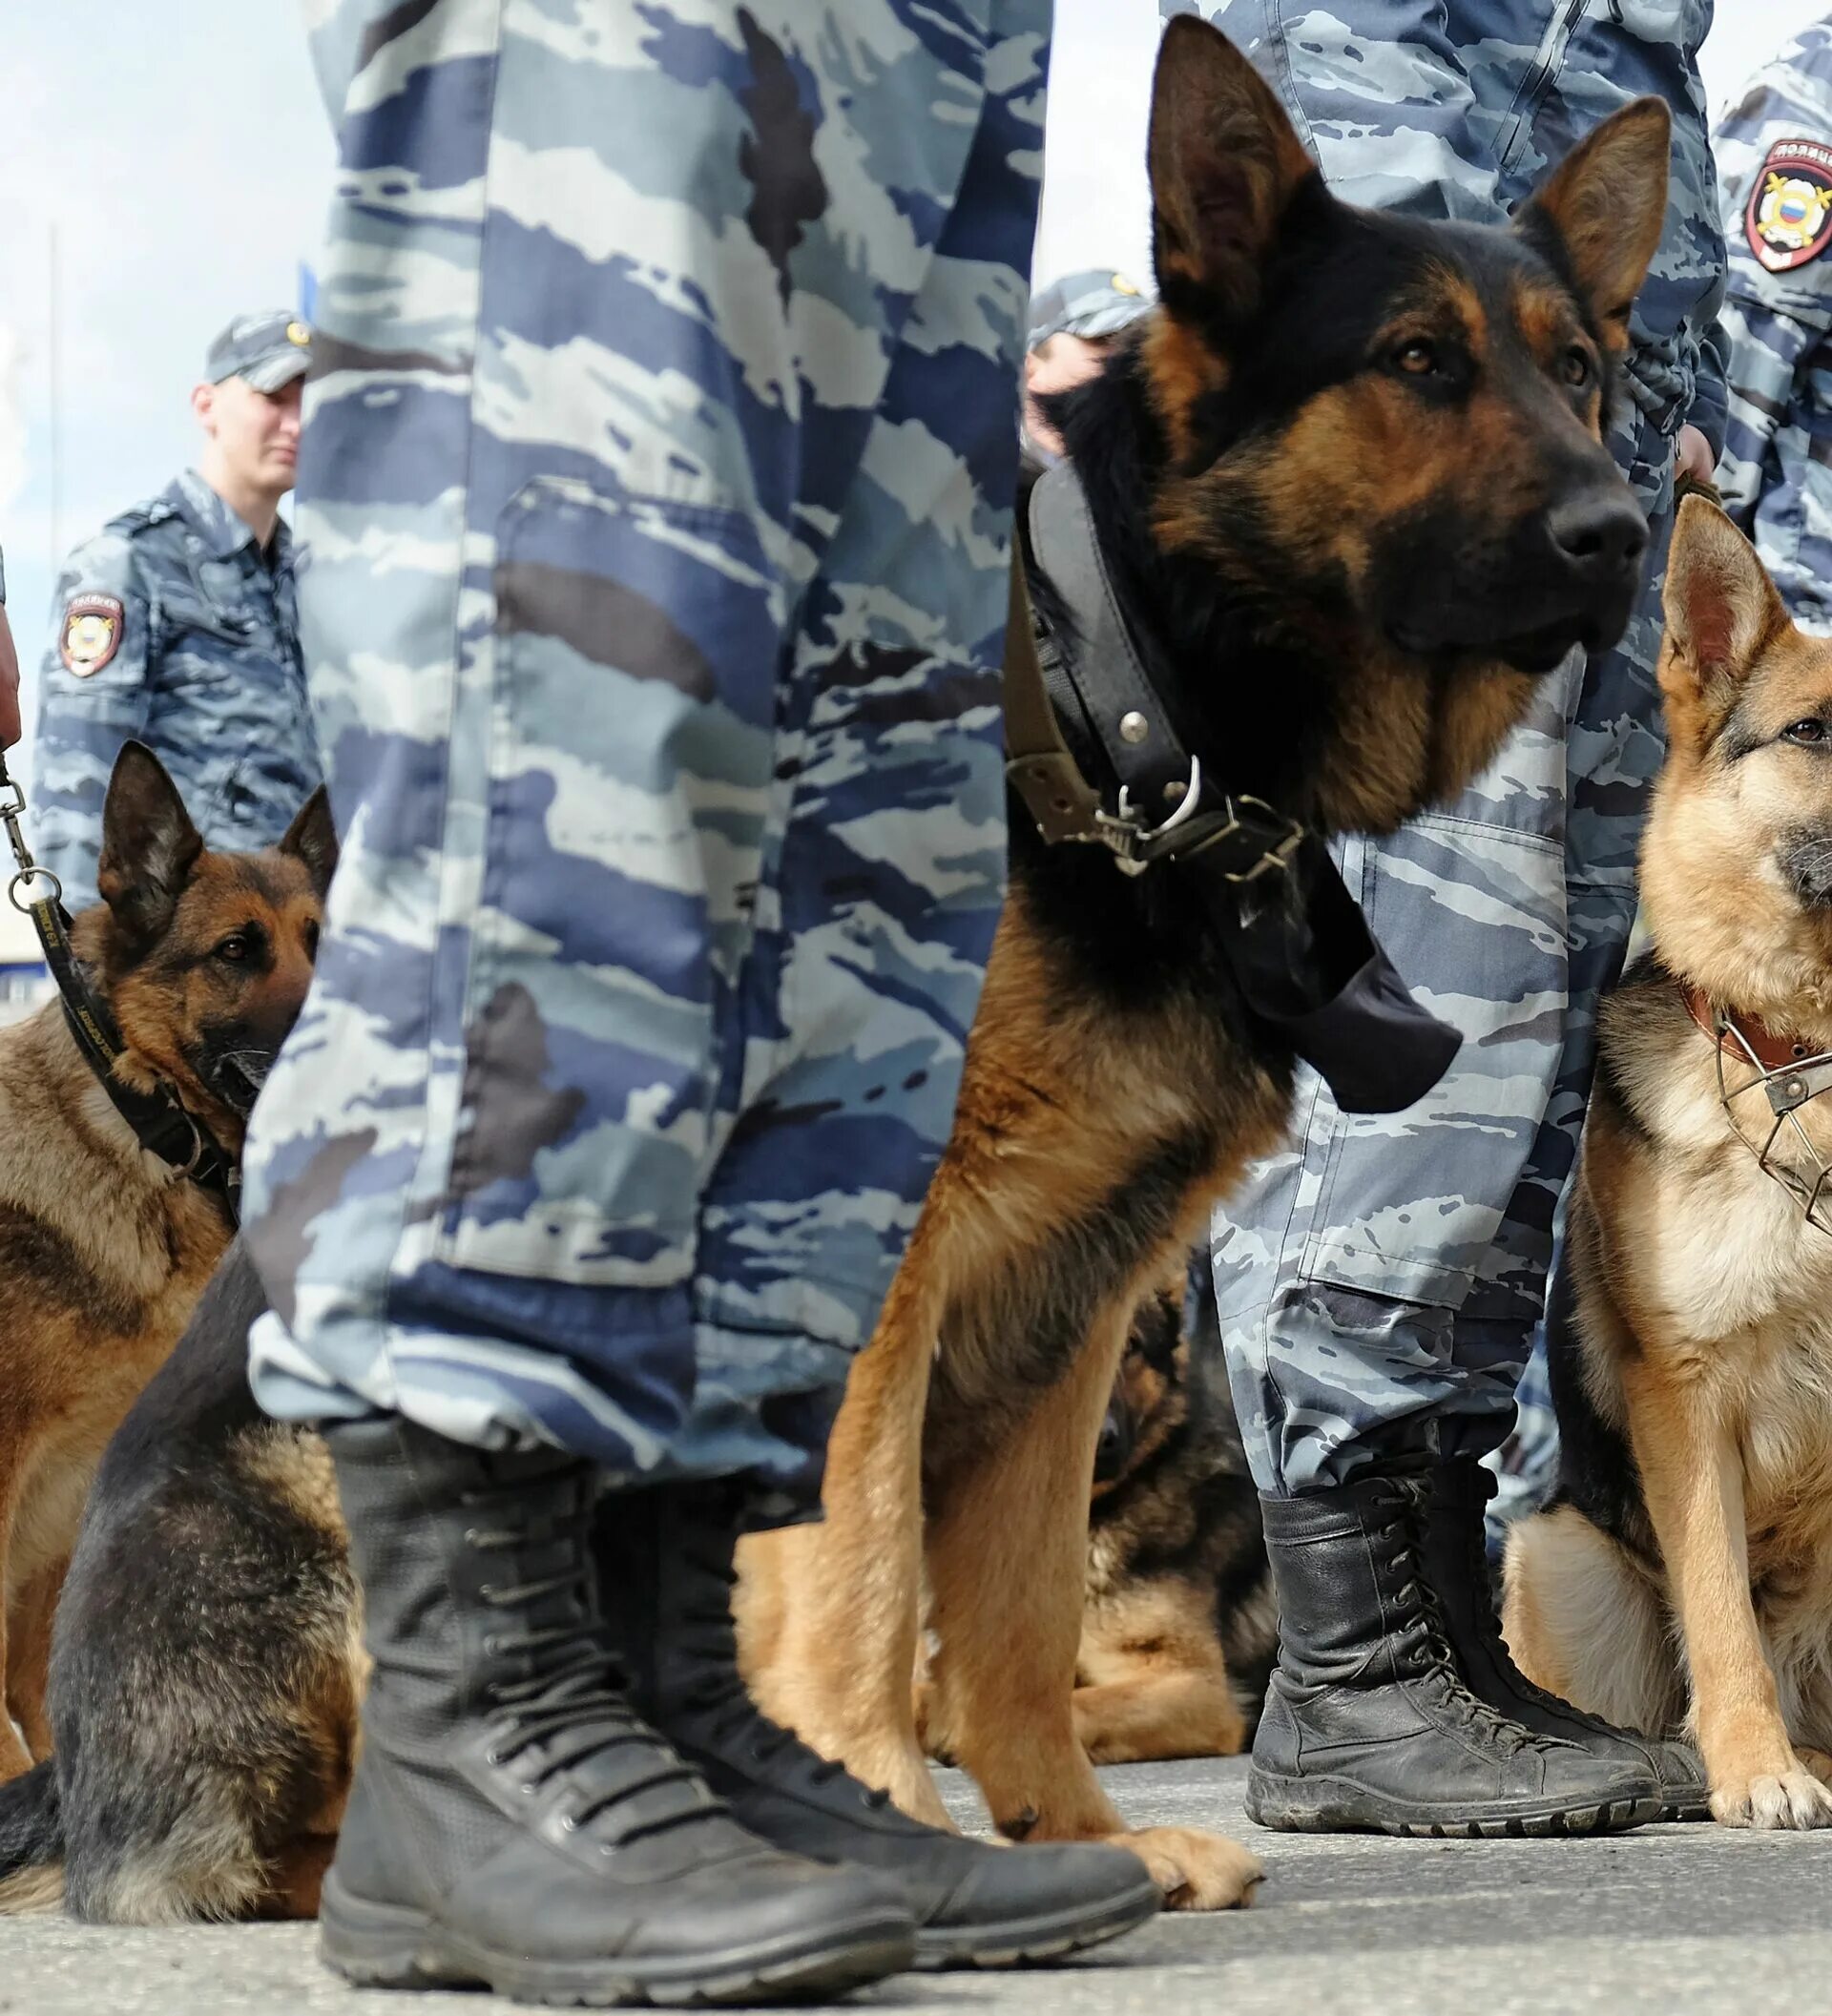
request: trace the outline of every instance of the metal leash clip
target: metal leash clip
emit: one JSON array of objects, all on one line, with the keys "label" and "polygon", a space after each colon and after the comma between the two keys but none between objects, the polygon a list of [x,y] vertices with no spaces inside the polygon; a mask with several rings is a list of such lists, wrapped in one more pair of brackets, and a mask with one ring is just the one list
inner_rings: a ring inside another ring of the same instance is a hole
[{"label": "metal leash clip", "polygon": [[[29,916],[39,902],[61,902],[61,883],[53,872],[36,865],[19,823],[28,804],[23,789],[12,777],[0,755],[0,823],[4,823],[11,853],[18,868],[8,883],[8,897],[14,909]],[[24,884],[39,880],[50,883],[50,896],[22,900],[19,891]]]}]

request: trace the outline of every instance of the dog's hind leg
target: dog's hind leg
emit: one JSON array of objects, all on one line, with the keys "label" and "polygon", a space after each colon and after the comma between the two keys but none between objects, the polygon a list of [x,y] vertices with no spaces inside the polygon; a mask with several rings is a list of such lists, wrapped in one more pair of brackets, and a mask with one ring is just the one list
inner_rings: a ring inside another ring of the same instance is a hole
[{"label": "dog's hind leg", "polygon": [[870,1343],[854,1363],[827,1449],[823,1522],[751,1536],[739,1548],[740,1589],[738,1609],[746,1677],[762,1711],[867,1783],[887,1790],[905,1811],[934,1825],[950,1825],[916,1737],[910,1693],[920,1618],[923,1541],[921,1436],[939,1320],[938,1296],[924,1286],[926,1247],[920,1226]]},{"label": "dog's hind leg", "polygon": [[1132,1315],[1130,1297],[1104,1315],[1062,1381],[1038,1394],[1029,1412],[989,1449],[967,1460],[947,1482],[929,1528],[936,1736],[975,1777],[1002,1832],[1018,1839],[1110,1839],[1140,1855],[1175,1907],[1211,1909],[1246,1902],[1262,1872],[1248,1851],[1219,1837],[1176,1827],[1127,1832],[1076,1737],[1072,1702],[1083,1602],[1088,1504],[1096,1439]]},{"label": "dog's hind leg", "polygon": [[15,1662],[18,1650],[14,1635],[18,1607],[10,1573],[12,1536],[27,1455],[19,1438],[10,1438],[0,1445],[0,1590],[6,1590],[6,1600],[0,1604],[0,1674],[5,1686],[0,1692],[0,1782],[10,1781],[31,1768],[33,1758],[11,1718],[12,1689],[16,1683]]},{"label": "dog's hind leg", "polygon": [[67,1559],[36,1571],[29,1580],[14,1607],[7,1683],[8,1704],[35,1763],[52,1755],[52,1735],[46,1706],[50,1654],[55,1612],[69,1565]]},{"label": "dog's hind leg", "polygon": [[1504,1575],[1503,1630],[1509,1652],[1526,1677],[1572,1705],[1616,1725],[1660,1735],[1677,1727],[1685,1715],[1686,1693],[1661,1592],[1634,1566],[1617,1544],[1571,1505],[1520,1521],[1510,1529]]}]

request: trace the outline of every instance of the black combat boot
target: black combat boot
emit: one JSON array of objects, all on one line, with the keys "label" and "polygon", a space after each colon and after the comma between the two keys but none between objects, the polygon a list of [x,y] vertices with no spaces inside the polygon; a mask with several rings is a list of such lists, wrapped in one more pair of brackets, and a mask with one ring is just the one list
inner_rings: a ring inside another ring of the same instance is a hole
[{"label": "black combat boot", "polygon": [[1602,1756],[1574,1743],[1535,1734],[1484,1702],[1465,1684],[1423,1556],[1427,1478],[1377,1472],[1337,1488],[1290,1499],[1262,1499],[1266,1538],[1280,1611],[1280,1651],[1255,1741],[1246,1805],[1259,1824],[1286,1831],[1379,1831],[1420,1835],[1497,1836],[1616,1831],[1655,1819],[1663,1802],[1658,1779],[1644,1759]]},{"label": "black combat boot", "polygon": [[777,1846],[818,1860],[864,1865],[896,1881],[917,1921],[917,1966],[1003,1964],[1051,1957],[1114,1938],[1157,1912],[1161,1894],[1138,1859],[1122,1849],[1088,1844],[1000,1847],[919,1823],[761,1715],[739,1674],[730,1598],[742,1500],[731,1486],[659,1486],[604,1496],[596,1530],[601,1604],[632,1679],[637,1709],[697,1767],[747,1828]]},{"label": "black combat boot", "polygon": [[896,1888],[867,1872],[829,1867],[773,1849],[744,1831],[691,1768],[635,1715],[597,1614],[589,1542],[594,1470],[557,1452],[491,1455],[389,1418],[327,1430],[364,1599],[365,1638],[375,1665],[363,1712],[361,1755],[321,1909],[322,1949],[330,1965],[356,1983],[396,1987],[481,1984],[516,1999],[559,2004],[751,2002],[839,1992],[908,1965],[914,1926]]},{"label": "black combat boot", "polygon": [[1581,1711],[1530,1682],[1513,1663],[1501,1632],[1485,1544],[1485,1509],[1497,1486],[1488,1469],[1474,1460],[1456,1460],[1431,1471],[1423,1552],[1427,1582],[1437,1593],[1461,1672],[1470,1690],[1494,1708],[1535,1733],[1574,1742],[1599,1756],[1636,1762],[1655,1773],[1661,1789],[1663,1819],[1706,1819],[1710,1817],[1706,1778],[1700,1756],[1686,1743],[1628,1733]]}]

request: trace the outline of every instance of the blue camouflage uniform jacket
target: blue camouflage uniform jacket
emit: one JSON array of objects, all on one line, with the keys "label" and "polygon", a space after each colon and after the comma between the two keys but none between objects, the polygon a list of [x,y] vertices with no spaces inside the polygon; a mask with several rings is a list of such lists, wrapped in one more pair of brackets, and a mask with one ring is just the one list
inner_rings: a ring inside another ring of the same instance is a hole
[{"label": "blue camouflage uniform jacket", "polygon": [[59,877],[69,908],[94,903],[103,800],[114,759],[125,738],[136,738],[154,749],[176,781],[208,845],[249,850],[278,840],[322,776],[309,711],[298,632],[290,532],[282,521],[264,555],[249,528],[195,471],[185,471],[160,495],[119,515],[72,555],[60,578],[52,610],[53,634],[41,673],[31,838],[38,860]]},{"label": "blue camouflage uniform jacket", "polygon": [[1757,75],[1726,115],[1716,139],[1728,263],[1729,423],[1718,477],[1726,506],[1754,542],[1796,620],[1808,630],[1832,634],[1832,18],[1809,26]]}]

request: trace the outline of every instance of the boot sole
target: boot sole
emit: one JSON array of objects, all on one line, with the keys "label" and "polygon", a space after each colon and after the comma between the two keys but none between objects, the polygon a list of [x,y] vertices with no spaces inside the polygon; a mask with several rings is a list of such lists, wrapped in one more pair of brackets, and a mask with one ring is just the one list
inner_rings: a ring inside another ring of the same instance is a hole
[{"label": "boot sole", "polygon": [[417,1911],[352,1898],[338,1885],[334,1871],[324,1881],[320,1912],[320,1954],[332,1969],[358,1986],[409,1989],[485,1987],[512,2000],[562,2006],[598,2007],[646,2006],[692,2007],[836,1996],[909,1969],[915,1953],[909,1919],[887,1914],[713,1954],[698,1953],[674,1961],[546,1962],[490,1951]]},{"label": "boot sole", "polygon": [[1157,1885],[1148,1875],[1140,1885],[1093,1905],[1084,1903],[1026,1918],[968,1926],[918,1926],[914,1965],[920,1972],[960,1967],[996,1968],[1046,1962],[1114,1940],[1159,1914],[1163,1899]]},{"label": "boot sole", "polygon": [[1381,1800],[1362,1787],[1327,1778],[1267,1778],[1257,1773],[1250,1778],[1245,1803],[1247,1815],[1257,1824],[1275,1832],[1375,1832],[1403,1837],[1448,1839],[1518,1839],[1617,1833],[1651,1823],[1661,1817],[1663,1803],[1657,1796],[1572,1804],[1559,1803],[1487,1813],[1447,1815],[1426,1808]]}]

